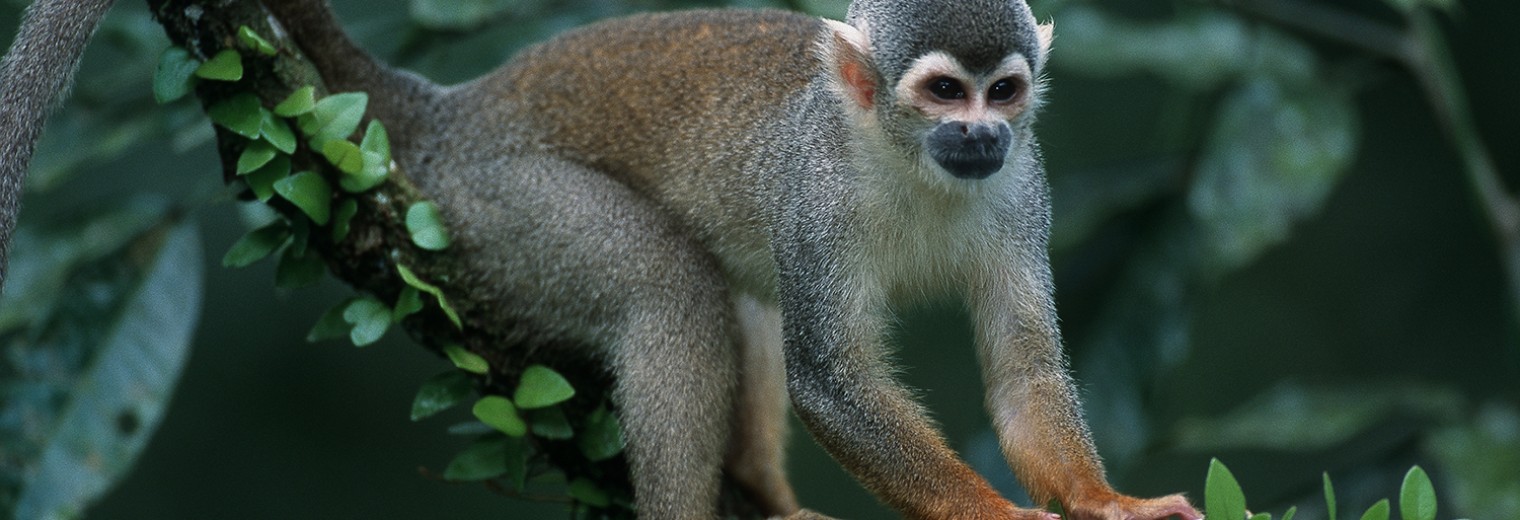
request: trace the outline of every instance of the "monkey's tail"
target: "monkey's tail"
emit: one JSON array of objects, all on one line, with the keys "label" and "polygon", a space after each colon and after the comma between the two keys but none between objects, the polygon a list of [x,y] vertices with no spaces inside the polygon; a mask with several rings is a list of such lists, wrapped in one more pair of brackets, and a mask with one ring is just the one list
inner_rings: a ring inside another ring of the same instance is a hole
[{"label": "monkey's tail", "polygon": [[388,125],[414,126],[414,117],[429,112],[427,108],[441,92],[438,86],[417,75],[386,66],[351,40],[343,30],[327,2],[320,0],[264,0],[266,5],[320,72],[329,89],[335,92],[364,91],[369,93],[371,114],[381,119]]},{"label": "monkey's tail", "polygon": [[25,10],[19,30],[10,49],[0,62],[0,287],[4,284],[10,242],[19,209],[21,190],[25,174],[48,115],[68,94],[86,46],[113,0],[37,0]]}]

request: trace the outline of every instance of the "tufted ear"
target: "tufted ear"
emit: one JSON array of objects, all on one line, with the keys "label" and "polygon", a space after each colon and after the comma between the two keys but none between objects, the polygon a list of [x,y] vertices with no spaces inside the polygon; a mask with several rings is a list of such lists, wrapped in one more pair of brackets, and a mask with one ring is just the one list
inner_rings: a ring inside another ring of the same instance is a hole
[{"label": "tufted ear", "polygon": [[825,20],[827,31],[820,44],[823,57],[832,74],[836,86],[846,98],[854,103],[856,108],[863,110],[873,109],[876,91],[879,87],[879,76],[871,59],[869,39],[864,31],[848,24],[831,20]]},{"label": "tufted ear", "polygon": [[1039,47],[1042,58],[1048,56],[1053,42],[1054,34],[1054,21],[1036,26],[1036,32],[1039,44]]}]

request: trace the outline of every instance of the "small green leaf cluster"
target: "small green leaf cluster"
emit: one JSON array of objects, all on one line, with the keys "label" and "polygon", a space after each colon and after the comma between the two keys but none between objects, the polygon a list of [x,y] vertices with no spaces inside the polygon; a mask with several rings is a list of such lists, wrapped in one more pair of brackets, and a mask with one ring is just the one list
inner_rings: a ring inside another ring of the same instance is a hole
[{"label": "small green leaf cluster", "polygon": [[[1217,459],[1213,459],[1207,474],[1205,488],[1205,509],[1207,518],[1263,520],[1272,520],[1273,516],[1269,513],[1249,513],[1243,491],[1235,478],[1225,465]],[[1405,475],[1399,495],[1399,520],[1435,520],[1437,503],[1433,485],[1425,471],[1420,466],[1414,466]],[[1388,520],[1392,517],[1389,499],[1383,499],[1370,506],[1359,518],[1363,520]],[[1335,494],[1330,476],[1326,472],[1323,476],[1324,495],[1327,508],[1327,519],[1334,520],[1338,519],[1338,508]],[[1296,506],[1283,513],[1282,520],[1292,520],[1296,512]]]},{"label": "small green leaf cluster", "polygon": [[[530,479],[549,473],[552,466],[567,467],[549,460],[551,450],[560,458],[570,453],[583,463],[574,466],[596,468],[597,463],[611,460],[623,451],[624,441],[616,418],[604,400],[588,413],[577,416],[585,407],[568,405],[578,392],[563,375],[545,365],[533,364],[523,369],[510,398],[500,395],[487,395],[475,400],[470,409],[476,421],[450,430],[481,435],[447,465],[442,477],[451,481],[497,481],[505,489],[521,495]],[[443,349],[458,369],[438,374],[423,384],[413,403],[411,419],[418,421],[467,402],[473,397],[475,378],[469,375],[489,372],[488,361],[454,344]],[[610,514],[631,514],[632,503],[627,492],[607,489],[598,484],[597,475],[567,475],[565,493],[588,511],[598,510]]]},{"label": "small green leaf cluster", "polygon": [[[206,110],[214,124],[244,140],[234,171],[256,201],[273,204],[277,198],[300,212],[251,231],[235,243],[222,260],[225,267],[244,267],[279,252],[275,283],[284,289],[315,284],[325,274],[325,263],[308,244],[320,228],[332,244],[347,240],[353,219],[359,212],[358,196],[384,183],[394,167],[388,133],[380,120],[369,120],[358,143],[351,140],[363,124],[369,96],[361,91],[318,97],[315,86],[303,86],[269,109],[257,95],[244,91],[212,105]],[[345,336],[356,346],[366,346],[379,340],[393,323],[423,308],[422,292],[431,296],[451,322],[462,329],[462,322],[439,288],[425,281],[405,266],[398,265],[399,275],[408,284],[391,306],[372,296],[355,297],[339,304],[323,316],[307,336],[310,342]],[[224,49],[204,62],[197,62],[186,49],[170,48],[161,55],[154,91],[159,101],[168,102],[187,94],[199,80],[238,82],[243,78],[242,53],[237,49]],[[445,250],[451,242],[437,206],[425,200],[408,208],[405,225],[418,247],[431,251]],[[278,55],[279,49],[248,26],[239,28],[238,40],[244,52],[266,57]],[[304,136],[307,149],[330,164],[336,180],[311,169],[296,171],[295,157]]]},{"label": "small green leaf cluster", "polygon": [[[222,258],[225,267],[244,267],[277,253],[276,284],[282,288],[314,284],[325,274],[325,263],[310,245],[319,238],[337,244],[347,239],[363,194],[385,182],[394,168],[387,130],[379,120],[365,122],[368,94],[355,92],[319,96],[315,86],[303,86],[270,108],[253,93],[238,93],[208,107],[209,118],[242,146],[233,171],[256,201],[286,206],[284,217],[245,234]],[[480,436],[449,464],[442,477],[454,481],[498,481],[520,493],[530,479],[557,466],[567,476],[565,493],[588,513],[632,517],[631,491],[607,488],[608,476],[627,471],[613,463],[625,445],[617,420],[604,395],[581,398],[574,407],[565,405],[578,394],[566,378],[547,366],[534,364],[523,369],[510,396],[488,394],[475,400],[470,409],[476,420],[451,430]],[[396,274],[405,284],[392,303],[371,295],[354,296],[329,309],[307,333],[308,342],[345,338],[359,348],[378,342],[395,323],[434,304],[459,331],[464,329],[462,320],[441,289],[407,265],[396,262]],[[200,63],[183,49],[170,49],[162,55],[154,91],[162,103],[184,96],[200,81],[239,82],[243,77],[242,59],[279,55],[279,49],[252,29],[241,26],[238,35],[239,49],[227,49]],[[456,367],[425,382],[412,405],[412,420],[422,420],[474,398],[477,382],[495,377],[490,361],[456,343],[440,349]],[[408,205],[403,222],[413,245],[427,251],[444,251],[452,244],[439,207],[428,200]],[[297,168],[302,161],[325,161],[331,168]]]}]

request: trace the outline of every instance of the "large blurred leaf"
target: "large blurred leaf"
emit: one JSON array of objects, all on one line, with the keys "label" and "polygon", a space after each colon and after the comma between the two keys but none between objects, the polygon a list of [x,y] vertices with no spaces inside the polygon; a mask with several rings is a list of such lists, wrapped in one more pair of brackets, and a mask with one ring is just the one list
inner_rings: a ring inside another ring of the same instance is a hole
[{"label": "large blurred leaf", "polygon": [[1252,27],[1236,16],[1221,11],[1207,10],[1172,21],[1147,23],[1128,21],[1082,3],[1060,10],[1056,16],[1057,38],[1051,64],[1094,77],[1113,77],[1145,72],[1159,77],[1176,86],[1197,91],[1216,88],[1247,72],[1261,72],[1283,80],[1299,83],[1313,78],[1317,60],[1311,51],[1300,42],[1266,29]]},{"label": "large blurred leaf", "polygon": [[1446,485],[1441,487],[1442,499],[1452,504],[1452,509],[1460,511],[1472,518],[1520,518],[1520,412],[1512,405],[1493,404],[1484,407],[1469,422],[1448,428],[1432,436],[1426,449],[1435,456],[1448,471],[1434,473]]},{"label": "large blurred leaf", "polygon": [[113,209],[86,221],[43,229],[27,223],[19,227],[13,241],[10,275],[0,295],[0,334],[10,334],[23,325],[39,327],[46,322],[45,317],[55,313],[55,308],[66,294],[60,288],[86,263],[100,261],[121,249],[124,245],[158,221],[168,208],[162,199],[142,197],[133,199],[122,207]]},{"label": "large blurred leaf", "polygon": [[[41,281],[29,281],[59,294],[55,304],[2,336],[6,355],[0,362],[0,435],[0,509],[19,518],[66,518],[76,516],[126,472],[155,430],[188,353],[190,338],[199,314],[203,265],[198,233],[190,223],[171,225],[161,218],[141,214],[132,221],[158,223],[146,232],[111,235],[111,253],[69,263],[62,273],[31,266],[22,272],[50,274]],[[59,251],[88,251],[96,253],[105,248],[82,236],[48,233],[37,240]],[[125,220],[113,213],[84,227],[104,229]],[[15,265],[47,260],[47,256],[17,255]]]},{"label": "large blurred leaf", "polygon": [[1257,78],[1231,93],[1225,100],[1196,171],[1196,179],[1188,196],[1189,209],[1202,226],[1211,267],[1230,269],[1248,262],[1265,249],[1286,239],[1295,223],[1316,214],[1356,153],[1358,126],[1351,100],[1329,84],[1318,89],[1294,92],[1267,78]]},{"label": "large blurred leaf", "polygon": [[506,12],[515,2],[511,0],[410,0],[411,17],[426,27],[434,29],[453,30],[469,29],[480,25]]},{"label": "large blurred leaf", "polygon": [[1399,383],[1329,386],[1312,386],[1283,382],[1225,415],[1215,418],[1193,418],[1180,421],[1173,439],[1179,449],[1209,454],[1232,449],[1264,449],[1290,451],[1308,451],[1335,447],[1383,421],[1394,417],[1432,420],[1436,422],[1450,421],[1462,406],[1463,398],[1452,390],[1403,382]]}]

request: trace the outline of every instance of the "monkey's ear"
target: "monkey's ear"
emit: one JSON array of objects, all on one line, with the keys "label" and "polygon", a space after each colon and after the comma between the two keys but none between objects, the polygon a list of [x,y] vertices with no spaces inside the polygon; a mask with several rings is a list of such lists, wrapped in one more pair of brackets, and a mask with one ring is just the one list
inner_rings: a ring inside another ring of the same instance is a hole
[{"label": "monkey's ear", "polygon": [[1048,55],[1051,48],[1054,36],[1054,21],[1043,24],[1036,25],[1037,38],[1039,43],[1040,53],[1044,56]]},{"label": "monkey's ear", "polygon": [[825,63],[829,67],[836,85],[844,96],[862,110],[869,110],[873,108],[879,80],[870,56],[870,46],[868,37],[863,30],[841,22],[825,19],[827,30],[821,45]]}]

